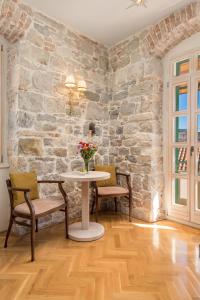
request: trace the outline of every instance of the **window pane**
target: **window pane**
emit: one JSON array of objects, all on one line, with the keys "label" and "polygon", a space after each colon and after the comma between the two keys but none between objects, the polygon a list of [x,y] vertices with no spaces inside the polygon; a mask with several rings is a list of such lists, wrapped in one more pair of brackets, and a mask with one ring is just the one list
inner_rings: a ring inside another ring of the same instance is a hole
[{"label": "window pane", "polygon": [[197,141],[200,142],[200,115],[198,115],[197,118]]},{"label": "window pane", "polygon": [[178,76],[184,74],[189,73],[189,59],[185,60],[184,60],[176,63],[176,76]]},{"label": "window pane", "polygon": [[176,117],[175,120],[175,141],[178,142],[187,142],[187,117],[185,116],[179,116],[181,117]]},{"label": "window pane", "polygon": [[200,181],[196,182],[196,209],[200,210],[200,182],[198,182]]},{"label": "window pane", "polygon": [[174,151],[175,170],[175,173],[180,173],[178,174],[185,173],[187,172],[187,148],[186,148],[180,147],[182,148],[175,148]]},{"label": "window pane", "polygon": [[198,109],[200,109],[200,82],[198,82],[198,88],[197,95]]},{"label": "window pane", "polygon": [[200,68],[200,55],[198,55],[198,71]]},{"label": "window pane", "polygon": [[173,195],[174,203],[179,205],[183,205],[186,206],[187,204],[187,179],[183,178],[175,178],[173,182]]},{"label": "window pane", "polygon": [[188,93],[188,91],[187,84],[182,84],[184,85],[177,86],[176,89],[176,111],[180,111],[187,110]]}]

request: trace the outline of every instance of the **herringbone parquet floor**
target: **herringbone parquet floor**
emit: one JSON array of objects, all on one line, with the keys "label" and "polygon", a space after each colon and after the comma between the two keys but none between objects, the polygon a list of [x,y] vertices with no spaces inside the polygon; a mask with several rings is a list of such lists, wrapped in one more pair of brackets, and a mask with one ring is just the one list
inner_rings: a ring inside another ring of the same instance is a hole
[{"label": "herringbone parquet floor", "polygon": [[29,236],[23,237],[11,237],[8,249],[2,249],[4,234],[0,235],[1,246],[0,251],[0,300],[83,300],[200,300],[200,260],[199,255],[200,231],[168,221],[164,221],[151,225],[135,220],[131,224],[123,217],[112,215],[101,216],[100,222],[105,226],[106,232],[103,239],[90,243],[79,243],[64,239],[64,225],[60,224],[40,231],[37,235],[36,254],[36,262],[30,264]]}]

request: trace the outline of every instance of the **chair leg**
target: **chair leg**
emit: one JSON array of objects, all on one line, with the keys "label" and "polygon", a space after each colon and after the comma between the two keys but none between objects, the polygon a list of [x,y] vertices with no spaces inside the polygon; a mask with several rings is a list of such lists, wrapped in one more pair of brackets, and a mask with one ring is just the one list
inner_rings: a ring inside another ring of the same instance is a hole
[{"label": "chair leg", "polygon": [[36,219],[36,232],[38,232],[38,219]]},{"label": "chair leg", "polygon": [[129,197],[129,222],[133,221],[132,220],[132,194],[130,194]]},{"label": "chair leg", "polygon": [[94,196],[92,201],[91,214],[95,213],[94,212],[95,200],[95,196]]},{"label": "chair leg", "polygon": [[10,217],[8,229],[6,235],[4,246],[4,248],[7,248],[7,244],[8,240],[11,230],[13,223],[13,218],[11,215]]},{"label": "chair leg", "polygon": [[114,198],[115,204],[115,212],[117,212],[117,197]]},{"label": "chair leg", "polygon": [[65,225],[66,239],[68,238],[68,210],[66,206],[65,208]]},{"label": "chair leg", "polygon": [[98,210],[99,206],[98,201],[98,195],[95,195],[95,199],[96,213],[96,224],[98,221]]},{"label": "chair leg", "polygon": [[32,216],[31,223],[31,261],[33,262],[35,259],[35,231],[36,225],[35,216]]}]

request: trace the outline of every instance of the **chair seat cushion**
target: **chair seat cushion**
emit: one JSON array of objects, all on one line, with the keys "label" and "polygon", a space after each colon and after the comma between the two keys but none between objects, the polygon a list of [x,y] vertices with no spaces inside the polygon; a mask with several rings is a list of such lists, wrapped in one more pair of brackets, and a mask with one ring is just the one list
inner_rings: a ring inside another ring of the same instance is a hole
[{"label": "chair seat cushion", "polygon": [[120,186],[111,186],[107,187],[98,187],[98,192],[99,196],[119,196],[128,195],[129,193],[128,189],[124,188]]},{"label": "chair seat cushion", "polygon": [[[49,197],[51,198],[41,199],[36,199],[31,201],[35,210],[35,215],[39,215],[55,209],[63,205],[64,206],[65,204],[64,199],[60,197]],[[26,202],[21,204],[20,204],[15,207],[14,212],[22,214],[30,215],[30,211]]]}]

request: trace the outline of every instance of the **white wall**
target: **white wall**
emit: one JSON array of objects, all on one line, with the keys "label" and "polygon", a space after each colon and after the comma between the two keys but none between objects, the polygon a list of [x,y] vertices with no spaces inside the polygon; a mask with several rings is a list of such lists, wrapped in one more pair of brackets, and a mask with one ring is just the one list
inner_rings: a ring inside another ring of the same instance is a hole
[{"label": "white wall", "polygon": [[8,168],[0,168],[0,232],[4,231],[7,229],[9,217],[9,201],[8,192],[6,186],[6,180],[8,177]]}]

